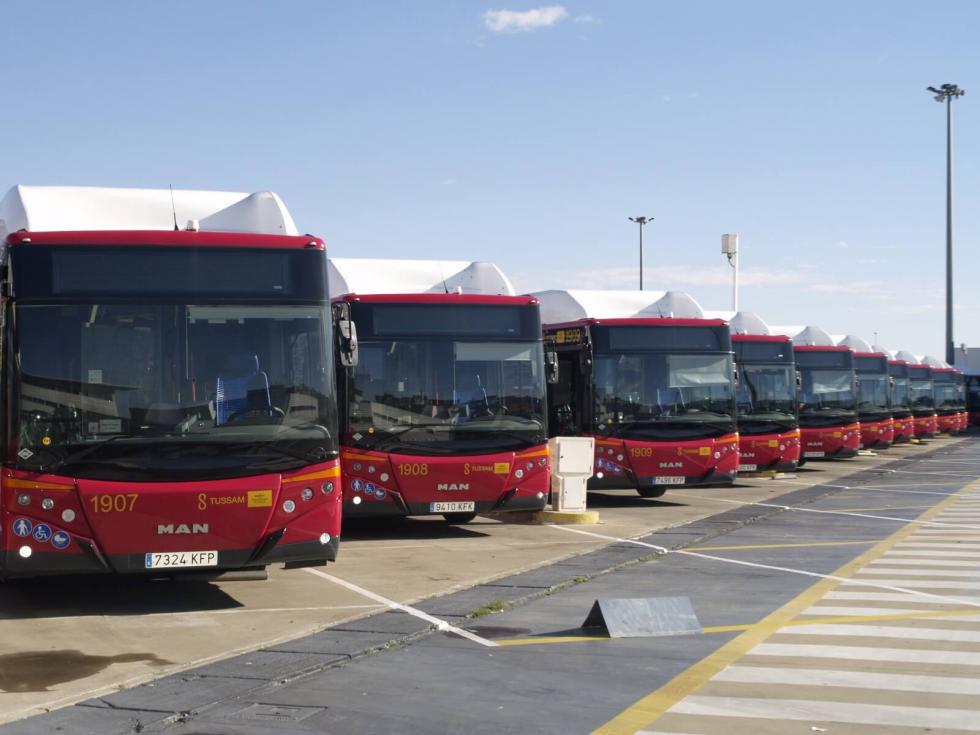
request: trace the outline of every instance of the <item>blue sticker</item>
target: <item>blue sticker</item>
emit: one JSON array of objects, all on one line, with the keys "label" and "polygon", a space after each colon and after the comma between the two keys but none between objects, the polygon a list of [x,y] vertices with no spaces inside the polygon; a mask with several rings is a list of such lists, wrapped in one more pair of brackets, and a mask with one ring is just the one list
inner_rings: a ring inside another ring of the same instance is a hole
[{"label": "blue sticker", "polygon": [[15,535],[22,538],[28,537],[32,534],[33,528],[33,524],[30,520],[23,518],[19,518],[13,522],[12,529]]},{"label": "blue sticker", "polygon": [[376,487],[374,483],[370,482],[368,482],[365,486],[366,492],[369,494],[374,494]]},{"label": "blue sticker", "polygon": [[354,479],[351,484],[352,489],[356,492],[360,492],[363,488],[363,482],[359,479]]},{"label": "blue sticker", "polygon": [[375,492],[375,497],[379,500],[383,500],[386,495],[385,489],[381,488],[377,488]]},{"label": "blue sticker", "polygon": [[48,541],[51,537],[52,534],[51,529],[47,524],[40,523],[35,526],[32,534],[35,541],[43,543]]},{"label": "blue sticker", "polygon": [[53,547],[60,550],[66,548],[70,543],[71,539],[69,535],[62,531],[56,531],[51,538],[51,543]]}]

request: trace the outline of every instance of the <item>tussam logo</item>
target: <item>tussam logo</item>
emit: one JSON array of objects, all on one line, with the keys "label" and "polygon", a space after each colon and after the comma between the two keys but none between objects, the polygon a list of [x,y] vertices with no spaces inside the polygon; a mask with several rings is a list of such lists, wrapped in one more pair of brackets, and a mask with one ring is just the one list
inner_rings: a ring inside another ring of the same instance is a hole
[{"label": "tussam logo", "polygon": [[436,491],[468,491],[470,486],[469,483],[438,483],[436,487]]},{"label": "tussam logo", "polygon": [[659,468],[664,469],[672,469],[683,468],[683,463],[681,462],[659,462]]},{"label": "tussam logo", "polygon": [[205,523],[196,523],[192,524],[157,524],[157,535],[180,535],[203,534],[209,533],[209,524]]}]

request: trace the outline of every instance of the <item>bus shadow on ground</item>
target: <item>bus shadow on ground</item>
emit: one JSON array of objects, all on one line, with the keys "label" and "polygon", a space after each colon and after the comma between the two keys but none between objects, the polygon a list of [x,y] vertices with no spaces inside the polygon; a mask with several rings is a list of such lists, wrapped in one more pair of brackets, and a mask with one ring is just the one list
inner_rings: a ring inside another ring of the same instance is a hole
[{"label": "bus shadow on ground", "polygon": [[479,520],[469,525],[451,525],[439,519],[425,518],[384,517],[371,519],[356,518],[343,520],[342,536],[343,540],[409,540],[413,539],[432,540],[488,537],[490,535],[482,530]]},{"label": "bus shadow on ground", "polygon": [[661,498],[653,499],[643,498],[633,490],[613,491],[588,491],[588,507],[592,509],[606,507],[636,507],[651,508],[674,507],[684,507],[690,504],[676,499],[665,499]]},{"label": "bus shadow on ground", "polygon": [[153,613],[175,613],[223,610],[244,607],[241,603],[214,584],[202,580],[186,581],[137,579],[114,576],[52,577],[9,581],[0,586],[0,620],[108,615],[143,615]]}]

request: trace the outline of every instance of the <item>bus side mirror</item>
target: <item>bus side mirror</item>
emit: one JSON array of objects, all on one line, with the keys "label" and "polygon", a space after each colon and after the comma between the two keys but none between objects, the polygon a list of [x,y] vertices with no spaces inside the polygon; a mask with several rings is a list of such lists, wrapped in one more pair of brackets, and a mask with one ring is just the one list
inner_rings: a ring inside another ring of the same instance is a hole
[{"label": "bus side mirror", "polygon": [[358,343],[355,323],[351,320],[349,305],[343,302],[334,304],[332,309],[336,336],[336,348],[339,361],[343,367],[356,367],[358,363]]},{"label": "bus side mirror", "polygon": [[559,366],[557,352],[552,350],[544,352],[545,370],[546,383],[551,384],[556,384],[559,379]]},{"label": "bus side mirror", "polygon": [[348,318],[338,321],[337,325],[338,347],[338,352],[341,363],[344,367],[356,367],[358,363],[358,343],[355,323]]},{"label": "bus side mirror", "polygon": [[583,375],[590,375],[592,371],[592,360],[590,351],[586,349],[580,350],[580,368]]},{"label": "bus side mirror", "polygon": [[796,386],[798,391],[802,389],[802,373],[798,369],[795,373]]},{"label": "bus side mirror", "polygon": [[739,369],[737,365],[733,365],[733,378],[734,384],[737,388],[740,382],[740,378]]}]

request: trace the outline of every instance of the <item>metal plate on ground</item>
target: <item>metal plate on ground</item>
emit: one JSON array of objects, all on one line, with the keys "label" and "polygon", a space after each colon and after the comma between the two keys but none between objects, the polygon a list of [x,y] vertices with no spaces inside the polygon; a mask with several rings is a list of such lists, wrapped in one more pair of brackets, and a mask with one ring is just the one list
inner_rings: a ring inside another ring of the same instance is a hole
[{"label": "metal plate on ground", "polygon": [[582,627],[603,630],[612,638],[669,636],[702,633],[702,627],[688,597],[655,597],[651,598],[613,598],[596,600]]},{"label": "metal plate on ground", "polygon": [[270,722],[299,722],[323,711],[324,707],[281,705],[254,703],[230,715],[234,718]]}]

